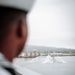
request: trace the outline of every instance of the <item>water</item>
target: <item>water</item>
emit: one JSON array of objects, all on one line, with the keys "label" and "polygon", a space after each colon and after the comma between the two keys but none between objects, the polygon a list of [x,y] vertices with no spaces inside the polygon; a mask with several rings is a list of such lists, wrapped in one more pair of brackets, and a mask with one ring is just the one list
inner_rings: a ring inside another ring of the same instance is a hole
[{"label": "water", "polygon": [[[51,57],[47,56],[48,57],[44,56],[39,56],[41,57],[32,58],[34,59],[30,58],[26,59],[24,58],[20,58],[22,59],[18,58],[14,60],[14,64],[16,64],[22,67],[22,68],[26,68],[34,72],[36,72],[42,75],[75,75],[75,56],[69,56],[59,57],[55,57],[56,61],[51,63],[52,60]],[[63,61],[67,62],[65,63],[61,61]],[[62,62],[58,62],[58,60],[60,61]]]}]

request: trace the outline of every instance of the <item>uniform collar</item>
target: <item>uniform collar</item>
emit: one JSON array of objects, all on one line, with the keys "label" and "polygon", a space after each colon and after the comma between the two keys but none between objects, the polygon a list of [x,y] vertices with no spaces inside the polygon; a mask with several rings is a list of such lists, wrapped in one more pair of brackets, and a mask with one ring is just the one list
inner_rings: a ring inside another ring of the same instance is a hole
[{"label": "uniform collar", "polygon": [[0,66],[10,67],[8,68],[12,67],[13,69],[12,64],[12,63],[6,59],[4,55],[1,53],[0,54]]}]

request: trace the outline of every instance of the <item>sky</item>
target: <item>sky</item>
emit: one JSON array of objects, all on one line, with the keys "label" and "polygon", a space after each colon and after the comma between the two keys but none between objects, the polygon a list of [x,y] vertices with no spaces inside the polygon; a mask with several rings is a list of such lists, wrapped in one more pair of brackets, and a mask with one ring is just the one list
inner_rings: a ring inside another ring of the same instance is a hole
[{"label": "sky", "polygon": [[75,4],[75,0],[36,0],[36,1],[31,11],[28,15],[27,17],[27,21],[28,25],[29,33],[27,44],[30,45],[46,46],[55,47],[73,48],[75,49],[75,9],[74,11]]}]

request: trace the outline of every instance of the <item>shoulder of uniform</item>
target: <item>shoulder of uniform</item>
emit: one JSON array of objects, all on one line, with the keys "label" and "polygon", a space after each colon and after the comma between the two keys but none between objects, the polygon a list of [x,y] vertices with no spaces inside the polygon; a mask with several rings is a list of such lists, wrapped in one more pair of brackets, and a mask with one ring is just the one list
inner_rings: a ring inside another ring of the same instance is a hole
[{"label": "shoulder of uniform", "polygon": [[10,73],[1,67],[0,68],[0,75],[12,75]]}]

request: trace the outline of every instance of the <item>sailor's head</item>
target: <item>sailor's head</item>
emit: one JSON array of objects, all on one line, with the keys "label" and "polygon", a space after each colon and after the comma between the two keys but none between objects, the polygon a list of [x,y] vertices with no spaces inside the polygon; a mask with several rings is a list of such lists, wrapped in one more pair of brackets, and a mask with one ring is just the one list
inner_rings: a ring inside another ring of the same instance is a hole
[{"label": "sailor's head", "polygon": [[25,43],[26,43],[27,35],[27,28],[26,17],[27,13],[30,9],[31,6],[33,2],[33,0],[1,0],[0,3],[0,50],[5,56],[5,57],[11,61],[12,61],[13,58],[19,55],[19,54],[22,50]]}]

